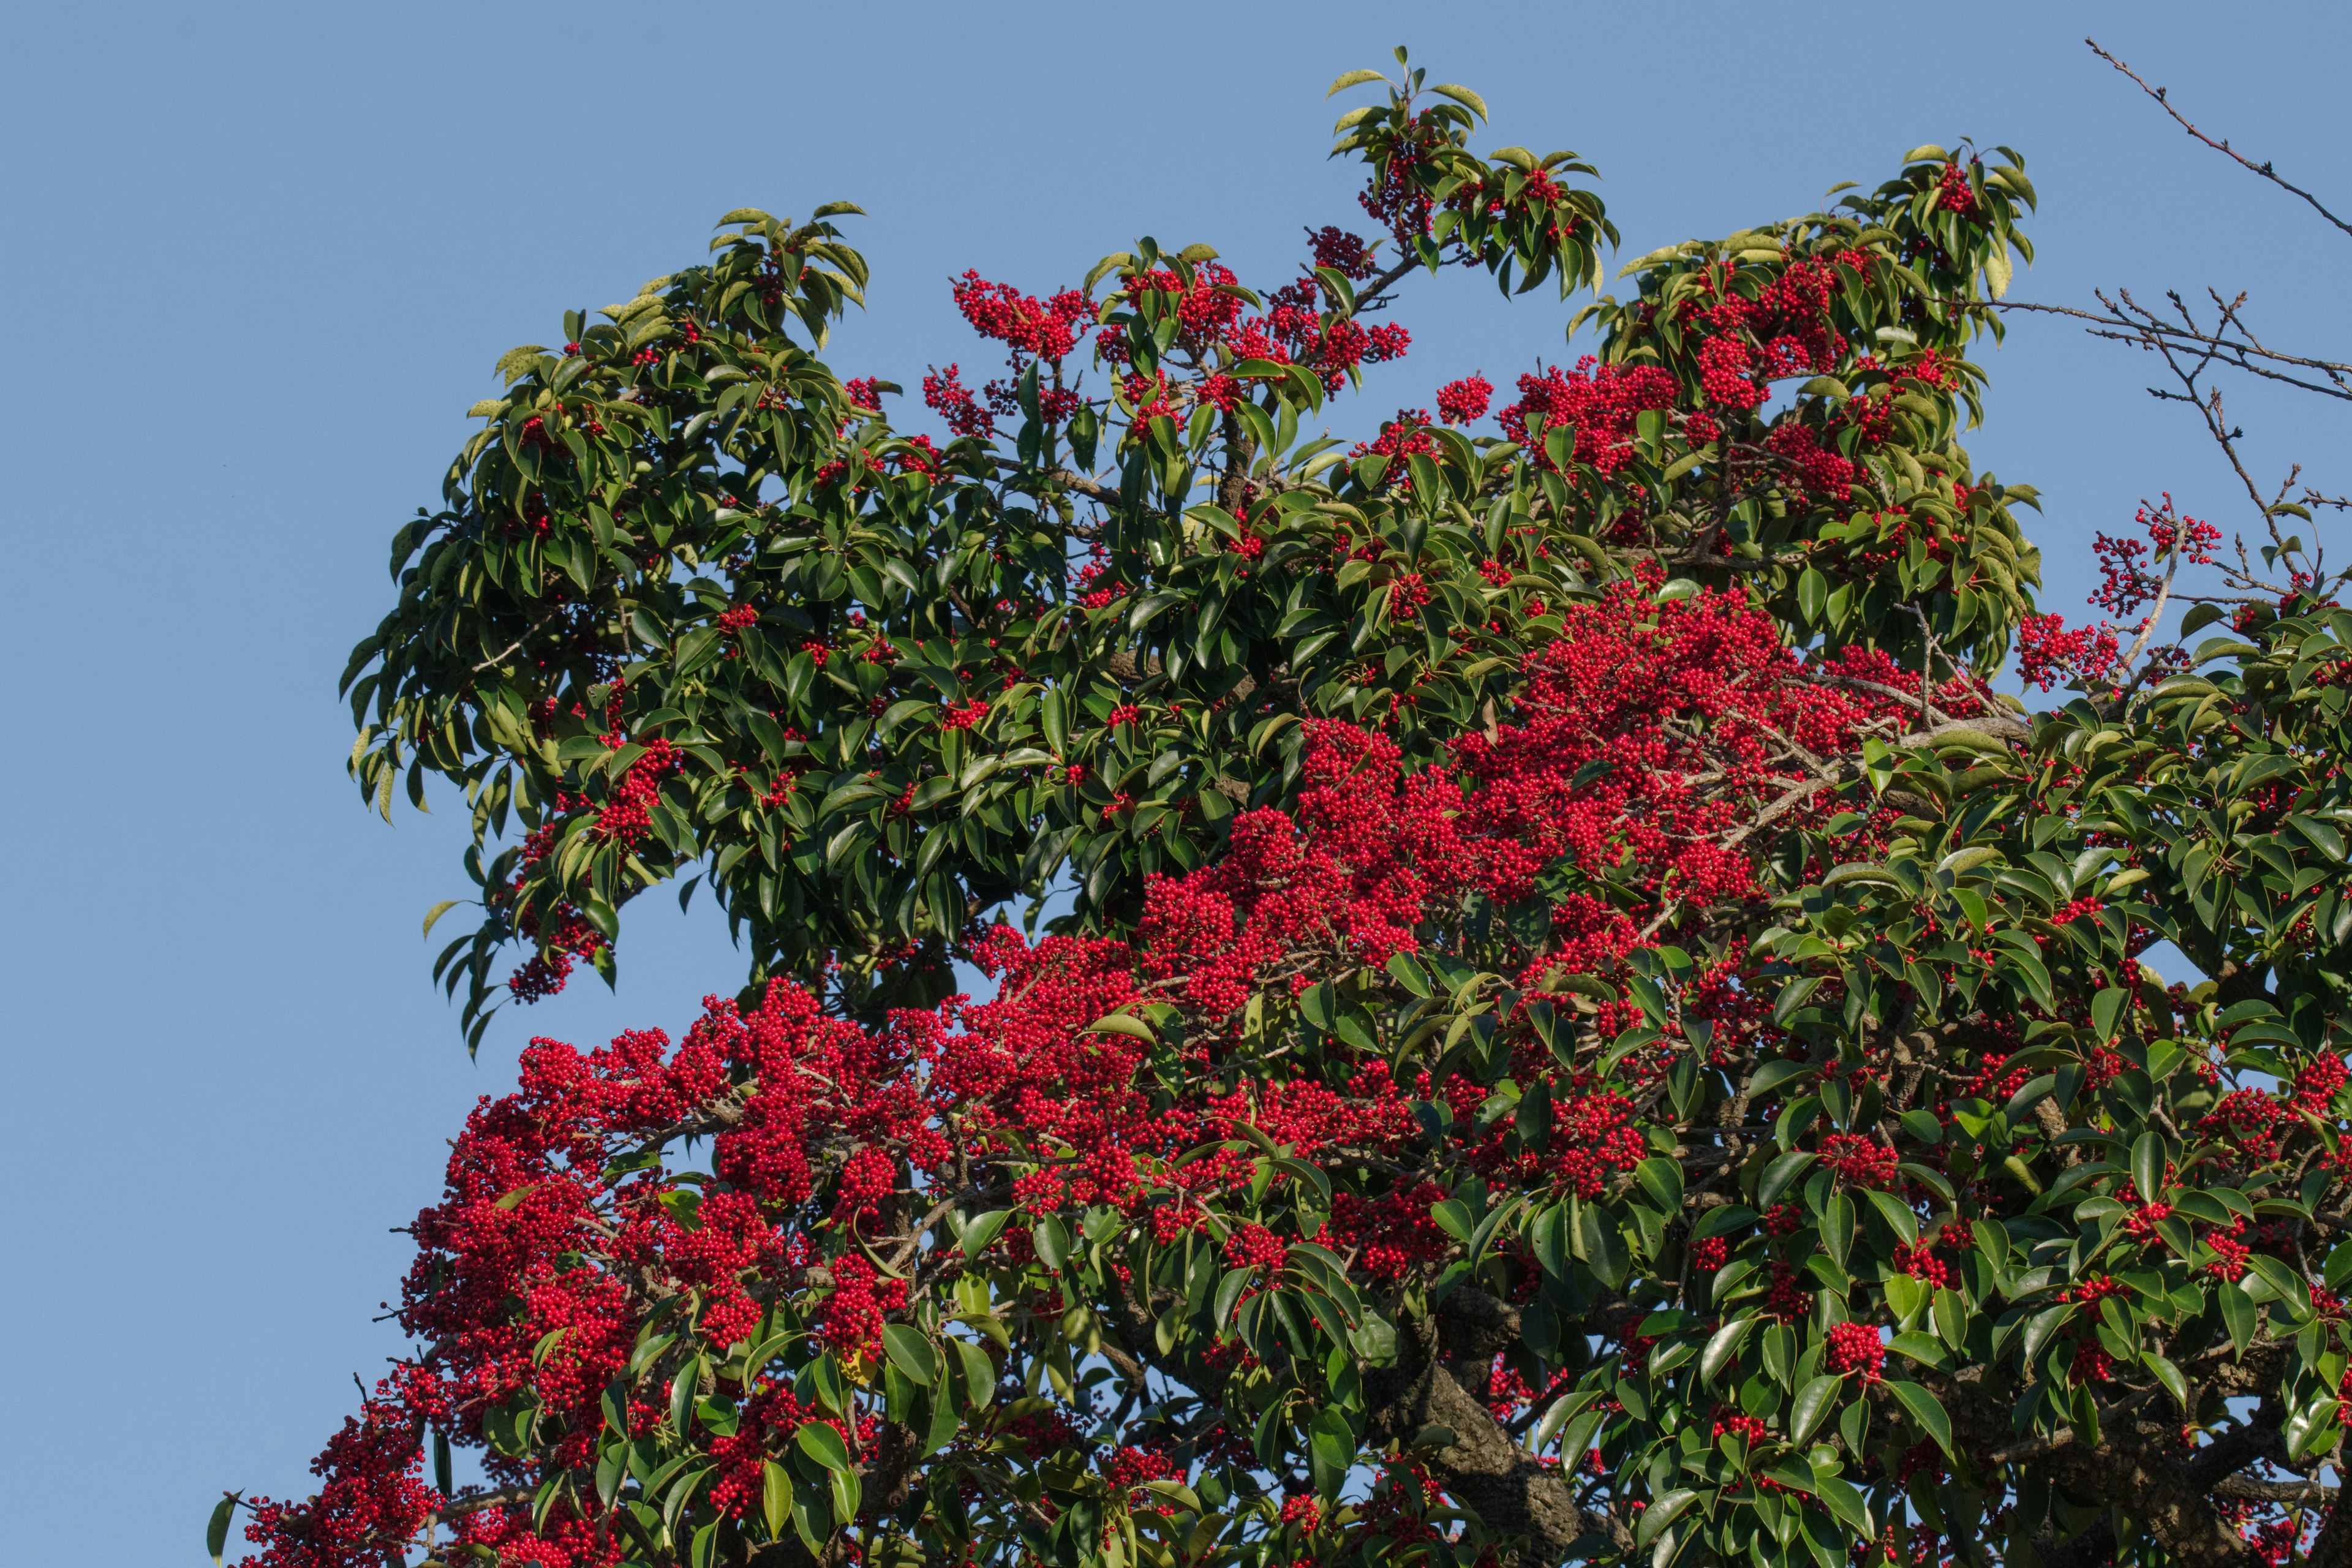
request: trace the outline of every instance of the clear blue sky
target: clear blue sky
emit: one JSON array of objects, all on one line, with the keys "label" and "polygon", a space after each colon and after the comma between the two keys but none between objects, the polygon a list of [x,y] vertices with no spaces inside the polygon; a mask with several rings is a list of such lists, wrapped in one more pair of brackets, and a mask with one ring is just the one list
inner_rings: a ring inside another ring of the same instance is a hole
[{"label": "clear blue sky", "polygon": [[[332,682],[386,602],[387,535],[436,486],[500,352],[698,257],[714,218],[740,204],[792,215],[846,196],[873,215],[849,226],[875,265],[870,310],[838,334],[835,366],[915,384],[927,362],[991,363],[951,310],[945,280],[966,267],[1042,290],[1141,234],[1214,243],[1253,279],[1286,277],[1303,226],[1351,219],[1349,173],[1325,162],[1328,79],[1408,41],[1437,79],[1480,89],[1497,114],[1492,142],[1573,147],[1599,163],[1628,252],[1809,209],[1834,180],[1875,181],[1909,145],[1970,135],[2025,152],[2044,203],[2020,297],[2082,303],[2094,285],[2247,288],[2277,339],[2342,354],[2346,239],[2179,133],[2081,46],[2092,29],[2213,127],[2352,206],[2340,6],[1387,5],[25,5],[5,26],[10,82],[0,106],[0,266],[18,349],[0,395],[10,603],[0,623],[0,806],[11,829],[0,930],[0,1082],[22,1191],[0,1224],[0,1464],[20,1500],[6,1557],[124,1564],[198,1561],[203,1518],[225,1486],[300,1495],[305,1464],[397,1342],[374,1318],[406,1258],[397,1226],[436,1194],[445,1141],[476,1096],[503,1091],[529,1032],[593,1040],[628,1024],[677,1026],[742,973],[718,921],[632,910],[617,997],[588,980],[535,1012],[504,1015],[473,1065],[425,972],[423,910],[463,889],[457,820],[366,815],[341,771],[351,737]],[[2000,350],[1979,463],[2042,488],[2054,605],[2081,614],[2089,537],[2156,489],[2234,525],[2225,475],[2180,416],[2151,405],[2135,355],[2030,321]],[[1563,310],[1532,296],[1507,309],[1466,276],[1408,290],[1415,351],[1338,415],[1350,434],[1472,369],[1498,382],[1562,352]],[[2265,469],[2301,457],[2323,485],[2350,487],[2334,410],[2247,395],[2239,406]]]}]

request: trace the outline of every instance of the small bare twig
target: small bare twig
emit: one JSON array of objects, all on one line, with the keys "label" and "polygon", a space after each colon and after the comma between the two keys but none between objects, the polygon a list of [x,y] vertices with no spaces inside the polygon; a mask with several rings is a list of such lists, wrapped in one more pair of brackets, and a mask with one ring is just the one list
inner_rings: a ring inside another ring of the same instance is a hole
[{"label": "small bare twig", "polygon": [[2217,141],[2192,123],[2169,102],[2167,89],[2150,85],[2123,61],[2096,44],[2095,39],[2085,38],[2086,46],[2112,67],[2131,79],[2193,139],[2231,159],[2234,163],[2305,201],[2328,223],[2348,236],[2352,236],[2352,224],[2334,215],[2314,195],[2282,177],[2268,160],[2257,163],[2231,147],[2227,138]]},{"label": "small bare twig", "polygon": [[1367,289],[1357,295],[1357,310],[1360,311],[1376,304],[1385,304],[1385,291],[1423,263],[1417,255],[1408,255],[1372,279]]},{"label": "small bare twig", "polygon": [[[2155,339],[2169,339],[2211,351],[2232,369],[2351,402],[2352,396],[2352,364],[2291,353],[2266,345],[2238,323],[2243,336],[2233,338],[2204,331],[2192,324],[2175,324],[2162,320],[2121,314],[2100,294],[2101,302],[2110,306],[2106,314],[2075,308],[2020,300],[1980,301],[1973,308],[2063,316],[2088,322],[2091,336],[2153,348]],[[2266,368],[2264,363],[2315,372],[2326,380],[2315,381]]]},{"label": "small bare twig", "polygon": [[470,673],[478,674],[497,667],[509,658],[520,651],[551,624],[558,616],[551,614],[541,618],[505,648],[475,665]]},{"label": "small bare twig", "polygon": [[[1043,477],[1070,491],[1106,505],[1117,505],[1121,498],[1118,489],[1066,469],[1055,468]],[[999,457],[996,460],[1000,468],[1017,469],[1025,466],[1013,458]]]}]

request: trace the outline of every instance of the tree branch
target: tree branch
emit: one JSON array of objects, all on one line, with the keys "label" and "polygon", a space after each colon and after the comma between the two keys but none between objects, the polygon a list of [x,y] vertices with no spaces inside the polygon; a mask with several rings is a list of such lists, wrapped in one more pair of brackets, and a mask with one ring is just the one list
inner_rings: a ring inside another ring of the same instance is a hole
[{"label": "tree branch", "polygon": [[2315,195],[2280,176],[2268,160],[2258,164],[2232,148],[2226,138],[2218,141],[2202,132],[2169,103],[2167,88],[2151,86],[2117,58],[2100,47],[2093,38],[2084,39],[2091,50],[2118,71],[2131,79],[2193,139],[2231,159],[2234,163],[2305,201],[2328,223],[2348,236],[2352,236],[2352,225],[2333,214]]}]

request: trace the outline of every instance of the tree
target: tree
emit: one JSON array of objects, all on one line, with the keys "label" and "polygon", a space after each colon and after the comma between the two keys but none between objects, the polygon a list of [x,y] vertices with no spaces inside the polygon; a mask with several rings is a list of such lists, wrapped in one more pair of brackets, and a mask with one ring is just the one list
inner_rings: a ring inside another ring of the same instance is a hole
[{"label": "tree", "polygon": [[[968,277],[958,298],[1013,361],[985,407],[937,371],[928,397],[962,433],[945,448],[890,434],[873,383],[840,383],[782,330],[816,338],[864,274],[832,227],[731,214],[714,264],[661,281],[557,355],[520,350],[437,515],[402,531],[402,604],[356,658],[360,777],[373,799],[436,771],[468,785],[488,923],[445,955],[481,1019],[499,949],[529,939],[518,996],[610,950],[626,897],[697,867],[753,940],[753,983],[687,1031],[527,1051],[520,1087],[468,1119],[401,1299],[416,1343],[320,1458],[314,1499],[248,1505],[268,1563],[355,1564],[413,1543],[447,1563],[1046,1563],[1080,1568],[1384,1562],[2273,1563],[2330,1502],[2347,1369],[2344,1007],[2345,702],[2352,621],[2301,544],[2200,645],[2037,616],[2015,501],[1958,446],[2031,189],[2021,165],[1930,147],[1837,211],[1643,258],[1630,299],[1593,303],[1598,355],[1522,379],[1496,441],[1407,411],[1354,450],[1293,451],[1297,422],[1401,331],[1359,322],[1413,270],[1479,264],[1506,289],[1596,283],[1605,219],[1565,154],[1468,153],[1478,97],[1413,72],[1339,127],[1399,258],[1328,229],[1299,282],[1255,296],[1200,247],[1108,258],[1082,290],[1038,299]],[[2159,502],[2110,558],[2109,610],[2127,616],[2211,562],[2219,531]],[[1068,866],[1078,909],[1040,940],[975,916]],[[2033,715],[1987,685],[2017,637],[2030,675],[2078,694]],[[2166,987],[2138,958],[2164,940],[2212,978]],[[978,963],[996,994],[942,996],[950,952]],[[1071,361],[1089,331],[1111,393],[1090,400]],[[1450,422],[1484,416],[1484,383],[1439,392]],[[480,1447],[487,1483],[457,1488],[452,1447]],[[2352,1555],[2331,1521],[2315,1560]]]}]

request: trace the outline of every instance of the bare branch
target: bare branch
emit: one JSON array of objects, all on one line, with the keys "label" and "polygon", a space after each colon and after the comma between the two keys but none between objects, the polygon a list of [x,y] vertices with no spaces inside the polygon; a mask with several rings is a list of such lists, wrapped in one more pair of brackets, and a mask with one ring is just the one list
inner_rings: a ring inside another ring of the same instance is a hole
[{"label": "bare branch", "polygon": [[[1117,505],[1121,498],[1118,489],[1066,469],[1055,468],[1041,476],[1066,489],[1106,505]],[[1000,456],[996,460],[1000,468],[1019,469],[1027,467],[1016,458]]]},{"label": "bare branch", "polygon": [[2352,236],[2352,224],[2334,215],[2315,195],[2280,176],[2267,159],[2258,164],[2232,148],[2226,138],[2218,141],[2201,131],[2169,103],[2167,88],[2151,86],[2123,61],[2096,44],[2095,39],[2085,38],[2086,46],[2118,71],[2130,79],[2193,139],[2231,159],[2241,166],[2305,201],[2327,222],[2348,236]]}]

